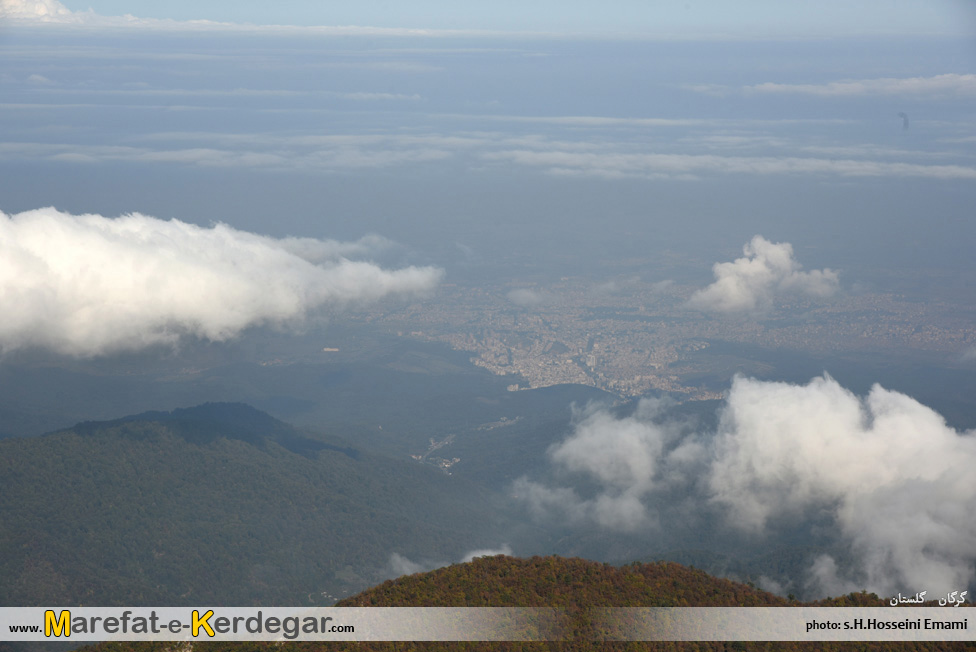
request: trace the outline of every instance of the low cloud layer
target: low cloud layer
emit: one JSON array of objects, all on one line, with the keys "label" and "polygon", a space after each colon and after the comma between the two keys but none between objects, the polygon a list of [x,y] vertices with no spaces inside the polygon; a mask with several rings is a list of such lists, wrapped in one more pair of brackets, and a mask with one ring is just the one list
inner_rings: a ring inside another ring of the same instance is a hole
[{"label": "low cloud layer", "polygon": [[[483,131],[443,132],[446,124],[436,115],[427,131],[408,134],[371,129],[361,133],[297,135],[283,132],[223,133],[204,131],[142,133],[138,138],[119,139],[117,133],[105,133],[97,144],[62,133],[56,142],[26,141],[0,143],[0,160],[15,162],[25,160],[92,165],[107,162],[213,168],[327,172],[423,164],[522,166],[560,177],[591,177],[607,179],[665,179],[691,181],[724,175],[775,176],[821,176],[976,180],[976,169],[959,164],[961,151],[925,151],[833,142],[826,133],[816,146],[784,135],[763,135],[762,130],[798,127],[790,121],[709,121],[701,127],[718,131],[684,135],[679,142],[682,151],[670,151],[662,140],[660,152],[636,152],[618,130],[596,126],[590,139],[573,140]],[[51,110],[70,110],[108,105],[128,109],[173,109],[160,99],[178,101],[180,106],[209,110],[214,97],[283,98],[289,103],[285,111],[305,111],[304,102],[318,99],[327,104],[338,96],[320,91],[276,89],[195,89],[138,87],[120,89],[84,90],[86,103],[6,104],[28,111],[39,105]],[[350,66],[414,66],[420,64],[388,61],[354,62]],[[67,88],[59,81],[50,81],[60,97],[69,99],[80,90]],[[572,126],[556,117],[537,119],[559,130]],[[492,118],[513,116],[469,116],[472,120],[498,122]],[[956,132],[943,136],[942,143],[955,142]],[[44,83],[27,78],[30,88]],[[901,124],[895,112],[890,113],[894,124]],[[720,153],[689,153],[703,150]],[[733,150],[744,155],[726,155]]]},{"label": "low cloud layer", "polygon": [[603,408],[581,414],[571,435],[548,452],[554,469],[565,476],[575,474],[597,489],[589,498],[581,498],[574,489],[521,479],[514,489],[536,514],[622,531],[673,527],[676,523],[658,522],[678,495],[686,506],[687,521],[697,516],[723,514],[725,523],[700,526],[736,529],[775,544],[777,521],[819,516],[856,563],[852,568],[823,553],[808,570],[807,590],[820,596],[864,588],[883,595],[927,589],[933,595],[972,586],[976,551],[971,544],[976,534],[976,486],[966,480],[976,461],[976,432],[961,433],[947,426],[942,416],[906,395],[875,386],[866,397],[858,397],[826,375],[803,385],[735,378],[715,432],[701,433],[661,420],[660,403],[643,402],[633,416],[619,419]]},{"label": "low cloud layer", "polygon": [[796,84],[768,82],[740,87],[711,84],[688,84],[683,87],[688,90],[718,96],[723,96],[733,93],[758,94],[792,94],[825,97],[900,96],[929,100],[976,95],[976,74],[946,73],[927,77],[917,77],[857,79],[848,79],[816,84]]},{"label": "low cloud layer", "polygon": [[100,28],[146,29],[172,31],[226,31],[294,34],[298,33],[343,36],[387,36],[406,37],[419,36],[434,37],[438,36],[459,37],[497,36],[499,32],[489,30],[455,29],[428,29],[357,26],[344,25],[338,26],[258,25],[248,23],[234,23],[201,19],[183,20],[141,18],[128,14],[121,16],[106,16],[97,14],[91,9],[83,12],[71,10],[57,0],[0,0],[0,19],[24,24],[73,25]]},{"label": "low cloud layer", "polygon": [[208,229],[176,220],[165,221],[136,213],[114,219],[92,214],[76,216],[46,208],[8,216],[0,212],[0,328],[0,351],[36,347],[74,356],[85,357],[164,344],[172,345],[185,335],[219,342],[236,336],[249,327],[268,324],[278,326],[297,323],[316,309],[373,301],[389,295],[422,293],[436,286],[442,271],[429,267],[386,270],[371,262],[351,260],[384,248],[389,242],[373,235],[353,244],[306,238],[277,239],[234,229],[221,223]]},{"label": "low cloud layer", "polygon": [[888,95],[920,96],[926,98],[950,96],[970,96],[976,94],[976,75],[950,73],[927,77],[862,79],[837,81],[821,84],[787,84],[768,82],[756,85],[745,87],[745,91],[754,93],[799,94],[826,96],[855,96]]},{"label": "low cloud layer", "polygon": [[660,153],[633,153],[626,151],[574,151],[553,149],[548,151],[518,149],[483,153],[486,160],[541,168],[556,176],[590,176],[609,179],[635,178],[693,180],[709,174],[790,175],[834,175],[844,177],[909,177],[951,179],[976,179],[976,169],[958,165],[934,165],[855,159],[842,159],[788,156],[721,156],[710,154]]},{"label": "low cloud layer", "polygon": [[761,313],[771,308],[775,297],[783,295],[803,295],[811,297],[825,298],[833,295],[839,287],[838,273],[829,269],[804,272],[794,257],[792,245],[788,243],[772,243],[757,234],[743,249],[744,256],[732,262],[717,263],[712,267],[716,281],[706,288],[695,293],[687,303],[690,308],[707,312],[732,313]]}]

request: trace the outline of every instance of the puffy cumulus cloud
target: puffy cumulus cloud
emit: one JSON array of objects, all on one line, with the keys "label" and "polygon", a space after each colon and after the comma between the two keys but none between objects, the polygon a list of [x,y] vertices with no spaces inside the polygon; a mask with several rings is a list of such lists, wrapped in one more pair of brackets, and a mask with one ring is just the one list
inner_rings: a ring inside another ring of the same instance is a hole
[{"label": "puffy cumulus cloud", "polygon": [[[976,557],[976,486],[967,479],[976,462],[976,432],[961,433],[947,426],[942,416],[906,395],[875,386],[866,397],[858,397],[826,375],[803,385],[735,378],[713,433],[669,421],[661,403],[643,401],[633,415],[621,418],[600,407],[582,413],[567,439],[548,451],[555,471],[580,475],[586,480],[573,488],[521,478],[513,490],[537,516],[588,527],[596,525],[617,532],[645,532],[658,523],[660,533],[693,524],[694,537],[727,537],[732,528],[773,546],[779,545],[787,523],[792,537],[796,527],[815,527],[844,552],[843,558],[822,554],[807,569],[806,588],[812,595],[834,595],[864,588],[886,596],[920,586],[934,594],[973,586]],[[766,578],[770,586],[784,578]],[[578,487],[591,487],[584,498]]]},{"label": "puffy cumulus cloud", "polygon": [[7,216],[0,212],[0,326],[0,351],[37,347],[82,357],[163,344],[173,345],[184,335],[219,341],[231,338],[250,326],[295,324],[317,307],[339,307],[401,293],[420,293],[436,286],[442,271],[429,267],[386,270],[371,262],[351,260],[389,244],[378,236],[351,243],[296,238],[275,239],[219,224],[210,228],[134,214],[112,219],[94,214],[75,216],[47,208]]},{"label": "puffy cumulus cloud", "polygon": [[905,395],[875,385],[863,400],[826,375],[803,386],[738,378],[734,381],[717,435],[709,486],[714,500],[728,507],[733,522],[760,531],[770,518],[814,508],[831,510],[840,534],[850,544],[860,566],[854,577],[844,578],[831,558],[820,558],[811,573],[824,593],[856,583],[885,595],[912,585],[938,593],[971,585],[976,552],[971,543],[976,535],[976,486],[966,480],[976,461],[976,432],[955,432],[938,413]]},{"label": "puffy cumulus cloud", "polygon": [[837,272],[828,269],[800,272],[801,266],[794,258],[792,245],[788,243],[771,243],[759,234],[743,247],[744,256],[732,262],[717,263],[712,267],[716,281],[706,288],[695,293],[688,302],[689,307],[697,310],[727,313],[761,313],[770,308],[774,297],[781,294],[801,294],[814,297],[826,298],[834,294],[839,285]]},{"label": "puffy cumulus cloud", "polygon": [[598,487],[594,495],[583,498],[573,489],[565,487],[554,488],[522,477],[515,484],[514,491],[537,517],[552,517],[575,523],[592,522],[614,530],[635,531],[654,525],[655,517],[646,507],[644,499],[653,492],[686,480],[687,464],[697,459],[698,444],[694,439],[680,440],[681,427],[674,423],[659,423],[657,418],[670,403],[664,400],[643,399],[632,416],[618,419],[602,406],[592,406],[574,415],[574,430],[566,440],[549,448],[548,457],[558,470],[581,476]]},{"label": "puffy cumulus cloud", "polygon": [[0,0],[0,19],[8,19],[25,21],[54,23],[63,22],[75,22],[75,16],[73,12],[56,0]]},{"label": "puffy cumulus cloud", "polygon": [[203,20],[181,21],[154,19],[141,19],[129,14],[122,16],[102,16],[91,10],[80,12],[73,11],[57,0],[0,0],[0,19],[18,23],[32,24],[79,25],[93,27],[148,27],[168,29],[182,28],[203,29],[228,29],[232,24]]}]

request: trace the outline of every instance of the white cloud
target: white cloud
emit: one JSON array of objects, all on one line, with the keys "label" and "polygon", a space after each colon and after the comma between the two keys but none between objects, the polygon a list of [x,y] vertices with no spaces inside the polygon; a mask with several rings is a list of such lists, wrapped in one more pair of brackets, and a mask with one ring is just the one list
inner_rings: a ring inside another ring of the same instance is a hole
[{"label": "white cloud", "polygon": [[467,121],[474,119],[492,122],[509,122],[587,128],[632,128],[659,128],[710,127],[719,128],[746,127],[767,129],[779,126],[804,125],[829,125],[838,126],[853,123],[850,119],[808,118],[768,118],[760,119],[738,118],[663,118],[659,117],[627,118],[606,116],[566,115],[531,116],[508,114],[476,114],[438,113],[429,115],[440,120],[449,119]]},{"label": "white cloud", "polygon": [[48,23],[75,22],[75,14],[56,0],[0,0],[0,19],[14,20],[30,22],[43,22]]},{"label": "white cloud", "polygon": [[949,73],[927,77],[897,78],[883,78],[835,81],[824,84],[785,84],[769,82],[744,87],[743,91],[752,93],[799,94],[829,96],[899,95],[943,98],[947,96],[968,96],[976,94],[976,74],[961,74]]},{"label": "white cloud", "polygon": [[795,175],[826,174],[847,177],[914,177],[952,179],[976,179],[976,169],[957,165],[931,165],[907,163],[891,163],[867,160],[754,156],[724,156],[705,154],[630,153],[624,152],[538,151],[523,149],[486,152],[483,157],[489,160],[543,168],[550,173],[565,176],[576,175],[608,178],[695,179],[702,173],[772,175]]},{"label": "white cloud", "polygon": [[348,92],[346,93],[336,93],[337,96],[343,99],[358,101],[392,100],[405,101],[418,101],[423,99],[419,94],[400,94],[388,93],[366,92]]},{"label": "white cloud", "polygon": [[[74,11],[74,17],[85,16],[84,24],[98,26],[148,27],[156,29],[264,31],[342,35],[452,37],[456,38],[525,36],[538,39],[565,38],[579,39],[592,38],[659,41],[664,42],[705,41],[789,41],[800,38],[863,34],[877,35],[877,22],[872,20],[870,29],[866,29],[863,20],[835,21],[828,24],[803,19],[791,27],[774,21],[759,27],[762,23],[734,21],[686,23],[683,19],[647,22],[647,16],[632,13],[626,26],[596,26],[589,15],[570,17],[569,22],[577,24],[575,28],[565,26],[557,32],[515,31],[501,26],[495,29],[429,29],[341,26],[258,25],[247,23],[232,23],[198,20],[140,19],[130,15],[115,17],[99,16],[90,10],[84,13]],[[915,11],[910,22],[901,19],[901,25],[894,27],[895,33],[920,33],[930,36],[932,32],[969,35],[958,21],[934,20],[919,20]],[[33,12],[14,13],[13,10],[44,8],[64,9],[57,0],[0,0],[1,4],[10,6],[14,15],[21,19],[37,19]],[[61,22],[68,22],[67,18],[59,16]],[[456,22],[460,16],[452,16]],[[838,26],[844,26],[839,33]]]},{"label": "white cloud", "polygon": [[488,556],[507,555],[511,555],[512,551],[511,547],[504,543],[500,548],[495,548],[481,549],[470,551],[464,554],[461,559],[461,563],[469,562],[476,558]]},{"label": "white cloud", "polygon": [[[598,177],[613,179],[642,178],[647,179],[696,180],[708,175],[772,175],[954,179],[976,180],[976,168],[936,162],[958,160],[958,152],[919,152],[864,146],[838,148],[827,145],[797,145],[793,150],[809,156],[767,156],[636,152],[634,144],[603,137],[578,141],[556,140],[540,135],[514,135],[495,132],[468,131],[453,133],[362,133],[332,134],[173,132],[143,134],[114,143],[110,136],[103,144],[23,141],[0,143],[0,158],[7,160],[37,159],[97,162],[123,161],[216,167],[253,167],[277,170],[311,170],[334,171],[454,160],[456,164],[484,168],[484,162],[532,167],[553,175]],[[790,147],[790,142],[745,132],[689,138],[682,146],[711,149]],[[102,106],[97,104],[0,104],[0,109],[27,111],[38,108],[61,111]],[[216,111],[217,107],[202,105],[161,106],[128,104],[129,108]],[[213,92],[231,95],[253,91],[239,89]],[[253,108],[248,110],[288,113],[286,109]],[[192,103],[196,91],[178,91]],[[888,162],[898,157],[921,162]],[[124,92],[134,96],[147,92],[139,89]],[[321,109],[294,109],[300,112]]]},{"label": "white cloud", "polygon": [[806,272],[800,271],[801,265],[794,259],[792,246],[788,243],[771,243],[758,234],[742,248],[745,256],[732,262],[717,263],[712,267],[716,281],[706,288],[695,293],[687,303],[690,308],[703,311],[752,314],[760,313],[770,308],[776,295],[797,294],[824,298],[832,295],[838,290],[838,273],[829,269]]},{"label": "white cloud", "polygon": [[576,474],[597,489],[586,499],[573,489],[520,479],[513,490],[537,516],[591,528],[595,525],[617,532],[643,532],[658,522],[663,531],[692,523],[708,537],[728,526],[749,533],[754,544],[764,538],[776,546],[779,527],[817,514],[819,529],[831,527],[833,540],[848,551],[855,567],[842,566],[830,555],[820,554],[808,570],[807,589],[819,596],[865,588],[883,595],[924,589],[935,595],[972,586],[976,556],[976,486],[967,480],[976,460],[976,431],[961,433],[947,426],[941,415],[905,395],[876,386],[862,399],[826,376],[801,385],[735,378],[714,433],[704,433],[664,420],[659,404],[643,402],[633,416],[618,418],[605,409],[588,410],[565,441],[552,448],[549,454],[556,472]]},{"label": "white cloud", "polygon": [[647,127],[651,128],[672,127],[708,126],[720,122],[727,122],[707,119],[641,118],[625,118],[601,116],[537,116],[497,115],[487,114],[474,116],[452,115],[448,114],[444,117],[456,117],[463,118],[476,117],[484,120],[578,127]]},{"label": "white cloud", "polygon": [[[137,163],[153,163],[221,168],[246,168],[336,171],[439,161],[452,157],[453,153],[447,149],[439,148],[437,140],[380,138],[368,136],[358,139],[353,137],[309,138],[305,142],[283,141],[273,145],[264,143],[260,136],[255,136],[253,143],[238,144],[233,137],[223,138],[222,147],[195,147],[164,149],[126,146],[35,143],[0,143],[0,159],[15,160],[43,158],[54,161],[84,163],[123,161]],[[443,147],[453,147],[457,144],[443,143]]]},{"label": "white cloud", "polygon": [[440,269],[411,267],[389,272],[372,263],[352,260],[387,242],[374,236],[352,244],[292,237],[281,240],[237,230],[224,224],[204,228],[174,220],[166,221],[138,214],[111,219],[98,215],[73,216],[47,207],[10,216],[0,213],[0,330],[0,350],[39,347],[74,356],[90,356],[163,344],[174,345],[183,335],[219,341],[234,337],[250,326],[295,324],[319,307],[338,307],[403,293],[418,293],[434,288],[441,275]]},{"label": "white cloud", "polygon": [[[0,20],[22,24],[73,25],[97,28],[116,28],[176,31],[223,31],[334,36],[401,37],[487,37],[510,36],[511,32],[471,29],[428,29],[362,26],[334,26],[262,25],[204,20],[182,20],[141,18],[128,14],[121,16],[102,16],[91,10],[84,12],[73,12],[57,0],[0,0]],[[540,32],[519,32],[520,36],[546,38],[554,35]]]},{"label": "white cloud", "polygon": [[404,556],[395,552],[390,555],[389,566],[391,571],[396,577],[425,572],[437,567],[437,565],[431,567],[415,562]]},{"label": "white cloud", "polygon": [[[390,556],[388,563],[388,569],[394,577],[426,572],[449,565],[453,562],[425,560],[421,562],[416,562],[394,551]],[[503,544],[498,548],[479,549],[465,552],[457,563],[467,563],[478,557],[502,555],[512,555],[512,549],[508,544]]]},{"label": "white cloud", "polygon": [[817,84],[798,84],[767,82],[737,88],[723,85],[707,84],[687,84],[682,86],[683,89],[714,96],[724,96],[734,93],[757,94],[791,94],[812,95],[824,97],[853,97],[874,95],[923,97],[928,98],[964,97],[976,94],[976,74],[967,74],[947,73],[928,77],[857,79],[850,79]]},{"label": "white cloud", "polygon": [[[713,499],[729,508],[731,522],[760,531],[771,518],[814,508],[830,510],[840,534],[850,545],[861,567],[852,580],[884,595],[916,586],[936,594],[966,587],[972,582],[976,550],[971,544],[976,534],[976,486],[966,480],[976,461],[976,432],[960,433],[948,427],[940,415],[907,396],[875,385],[865,399],[860,399],[827,376],[801,386],[739,378],[734,381],[719,428],[710,483]],[[813,572],[822,586],[836,588],[841,576],[834,563],[821,559]]]},{"label": "white cloud", "polygon": [[654,524],[654,515],[645,507],[644,499],[653,492],[683,479],[685,471],[680,468],[696,457],[697,444],[691,440],[679,442],[680,430],[675,424],[656,422],[656,416],[671,403],[665,400],[643,399],[633,417],[618,419],[601,406],[593,406],[574,415],[574,431],[566,440],[549,448],[548,456],[555,467],[561,471],[578,474],[597,484],[599,491],[591,497],[583,498],[574,490],[564,487],[553,488],[522,478],[515,483],[514,491],[536,516],[546,518],[553,516],[572,523],[592,522],[613,530],[636,531]]},{"label": "white cloud", "polygon": [[818,555],[808,570],[805,584],[815,595],[830,596],[843,595],[858,591],[861,587],[849,579],[844,577],[835,560],[828,554]]},{"label": "white cloud", "polygon": [[341,258],[355,258],[370,257],[391,249],[397,246],[392,240],[375,234],[371,234],[353,242],[344,242],[303,237],[286,237],[277,241],[282,248],[312,263],[324,263]]}]

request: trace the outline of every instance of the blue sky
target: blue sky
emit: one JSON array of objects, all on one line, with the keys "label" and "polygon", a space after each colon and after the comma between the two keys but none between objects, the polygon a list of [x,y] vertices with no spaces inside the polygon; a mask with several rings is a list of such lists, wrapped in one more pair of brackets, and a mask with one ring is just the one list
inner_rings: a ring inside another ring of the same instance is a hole
[{"label": "blue sky", "polygon": [[[968,3],[818,2],[816,12],[799,3],[618,3],[531,3],[333,3],[113,2],[67,1],[69,26],[7,31],[0,88],[4,121],[0,133],[1,211],[21,211],[52,205],[69,212],[117,215],[133,211],[206,225],[217,220],[259,233],[352,239],[374,232],[403,243],[415,262],[484,275],[472,260],[506,274],[520,264],[563,276],[557,265],[572,259],[575,272],[634,254],[640,266],[666,248],[702,257],[692,266],[707,277],[712,261],[726,259],[757,233],[801,247],[820,247],[822,267],[899,267],[906,260],[972,267],[968,244],[976,238],[969,208],[975,204],[976,56],[970,37],[931,36],[944,31],[965,32]],[[619,31],[667,38],[589,39],[390,33],[343,39],[341,30],[201,30],[190,23],[152,19],[463,29],[564,31],[594,35]],[[3,0],[2,8],[38,6],[55,0]],[[129,13],[148,22],[97,19]],[[919,261],[918,242],[938,253]],[[846,31],[862,34],[816,38],[815,33]],[[87,23],[112,29],[69,29]]]},{"label": "blue sky", "polygon": [[976,22],[976,9],[967,0],[935,0],[928,2],[909,2],[893,0],[864,0],[857,2],[834,0],[809,3],[756,0],[735,3],[718,0],[660,0],[655,2],[625,0],[609,3],[575,0],[542,0],[528,3],[515,0],[500,0],[495,2],[432,0],[401,2],[393,0],[365,0],[354,2],[291,0],[270,3],[256,2],[171,0],[164,2],[145,0],[67,0],[62,4],[75,11],[93,10],[100,15],[132,14],[138,17],[183,20],[200,19],[261,24],[324,25],[359,25],[443,29],[472,29],[588,33],[671,34],[680,35],[713,34],[772,36],[851,34],[939,33],[952,34],[972,33]]}]

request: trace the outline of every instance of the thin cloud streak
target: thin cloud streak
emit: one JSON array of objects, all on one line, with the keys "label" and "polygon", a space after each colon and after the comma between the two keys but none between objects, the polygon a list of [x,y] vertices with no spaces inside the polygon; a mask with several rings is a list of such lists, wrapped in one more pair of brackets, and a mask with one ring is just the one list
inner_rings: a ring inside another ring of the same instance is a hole
[{"label": "thin cloud streak", "polygon": [[[433,127],[426,133],[337,133],[333,134],[177,132],[139,134],[119,144],[8,142],[0,144],[0,159],[49,158],[53,160],[163,162],[218,166],[242,166],[305,170],[378,167],[448,159],[470,153],[470,165],[482,168],[485,161],[537,168],[549,174],[561,176],[695,180],[707,175],[821,175],[855,178],[875,177],[882,178],[976,179],[976,168],[945,162],[960,159],[960,152],[909,151],[875,146],[838,146],[805,144],[761,134],[692,134],[674,144],[687,149],[777,148],[809,156],[635,151],[635,143],[595,137],[575,140],[553,138],[547,135],[471,130],[442,134]],[[100,108],[98,104],[59,106],[2,104],[0,108],[11,110]],[[369,93],[341,99],[349,101],[419,101],[423,97],[405,96],[377,97]],[[165,110],[227,110],[216,107],[105,106],[101,108],[129,108]],[[573,124],[603,125],[605,120],[593,117],[566,118]],[[892,162],[893,157],[914,158],[915,162]],[[184,140],[191,147],[173,147]],[[620,126],[634,126],[633,121],[625,120]],[[144,147],[133,146],[133,141],[147,143]],[[155,148],[162,141],[169,149]],[[279,109],[320,111],[324,109]],[[610,118],[608,124],[616,124],[618,119]],[[270,110],[252,107],[253,112]]]},{"label": "thin cloud streak", "polygon": [[787,95],[792,94],[825,97],[900,96],[927,99],[941,99],[976,95],[976,74],[946,73],[927,77],[851,79],[814,84],[803,84],[767,82],[739,87],[716,84],[688,84],[681,86],[686,90],[717,97],[722,97],[732,94],[755,95]]},{"label": "thin cloud streak", "polygon": [[[84,12],[72,12],[56,0],[1,0],[0,5],[0,19],[16,24],[95,29],[114,29],[198,32],[228,32],[261,34],[390,37],[531,39],[538,40],[635,40],[665,42],[695,42],[792,41],[850,36],[878,36],[876,24],[865,25],[855,21],[845,23],[839,32],[837,24],[812,26],[805,20],[791,26],[781,25],[775,28],[757,23],[710,24],[706,23],[688,24],[681,21],[630,21],[613,26],[599,27],[587,19],[574,29],[552,31],[512,29],[429,28],[382,27],[363,25],[280,25],[225,22],[201,19],[193,20],[149,19],[132,16],[101,16],[90,9]],[[940,34],[966,36],[957,25],[944,21],[921,29],[914,23],[907,23],[893,33],[928,35]]]},{"label": "thin cloud streak", "polygon": [[63,162],[80,163],[127,162],[177,164],[207,167],[239,167],[333,171],[366,168],[377,168],[395,165],[439,161],[454,155],[448,150],[425,147],[369,147],[369,142],[357,144],[351,142],[347,145],[338,144],[325,148],[307,148],[303,151],[277,149],[272,151],[261,151],[199,147],[166,150],[121,146],[80,146],[61,144],[27,143],[0,143],[0,159],[44,159]]},{"label": "thin cloud streak", "polygon": [[476,120],[583,127],[646,127],[651,128],[712,126],[717,127],[750,126],[801,125],[836,125],[851,124],[853,120],[841,119],[810,119],[800,118],[764,119],[696,118],[631,117],[573,115],[527,116],[513,115],[440,113],[430,115],[435,118],[442,119]]},{"label": "thin cloud streak", "polygon": [[1,0],[0,5],[0,20],[15,25],[140,30],[207,32],[227,32],[287,35],[294,34],[352,37],[358,36],[367,37],[487,38],[565,38],[579,35],[534,31],[522,31],[518,32],[476,29],[442,29],[364,26],[356,25],[320,25],[312,26],[290,25],[263,25],[205,20],[184,20],[141,18],[128,14],[121,16],[104,16],[90,10],[83,12],[72,11],[56,0]]},{"label": "thin cloud streak", "polygon": [[[639,178],[695,181],[706,175],[791,175],[796,176],[819,175],[853,178],[878,177],[976,180],[976,168],[958,165],[786,156],[731,156],[708,154],[608,152],[606,143],[553,141],[539,136],[508,137],[496,134],[439,135],[351,134],[293,136],[218,134],[197,134],[194,138],[221,146],[160,149],[127,145],[98,145],[57,143],[11,142],[0,144],[0,159],[18,160],[27,158],[85,162],[108,162],[115,161],[176,163],[223,167],[265,167],[275,169],[331,170],[376,167],[445,160],[468,152],[487,162],[521,165],[559,176],[584,176],[614,179]],[[164,140],[161,135],[146,135],[144,141]],[[930,158],[951,154],[909,153]],[[177,135],[173,139],[193,139],[194,134]]]},{"label": "thin cloud streak", "polygon": [[822,84],[786,84],[769,82],[743,87],[743,92],[769,94],[799,94],[836,97],[851,96],[890,95],[919,96],[931,98],[943,98],[947,96],[967,96],[976,95],[976,74],[964,74],[949,73],[928,77],[896,78],[883,78],[839,81]]},{"label": "thin cloud streak", "polygon": [[487,153],[483,155],[485,159],[542,168],[553,174],[603,177],[608,178],[664,178],[693,179],[704,173],[771,175],[802,175],[817,174],[847,177],[916,177],[946,179],[976,179],[976,169],[957,165],[929,165],[906,163],[891,163],[862,160],[843,160],[790,157],[762,157],[724,156],[701,154],[683,154],[587,153],[560,151],[539,152],[522,149]]}]

